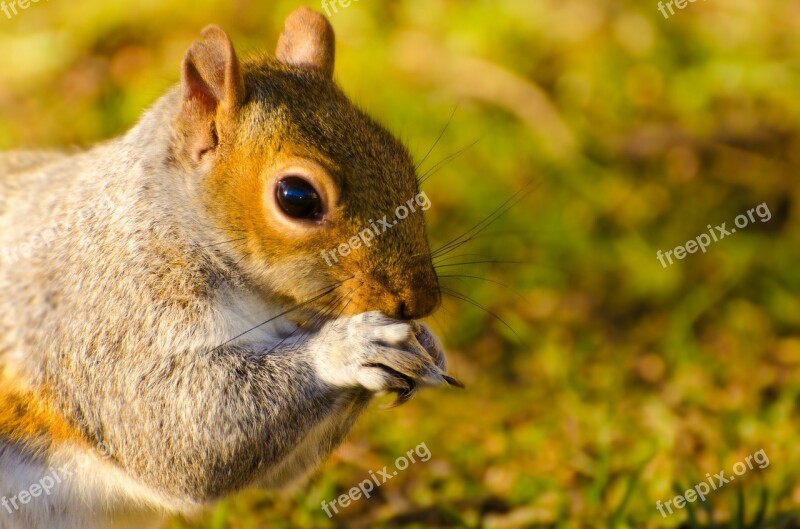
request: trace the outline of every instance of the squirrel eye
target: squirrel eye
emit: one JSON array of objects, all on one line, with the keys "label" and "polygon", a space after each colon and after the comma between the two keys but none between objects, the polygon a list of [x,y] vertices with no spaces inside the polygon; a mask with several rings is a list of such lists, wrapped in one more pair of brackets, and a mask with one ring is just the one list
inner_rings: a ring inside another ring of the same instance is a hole
[{"label": "squirrel eye", "polygon": [[315,188],[308,182],[302,178],[294,176],[290,176],[280,181],[277,188],[277,201],[280,207],[289,217],[301,219],[314,219],[318,217],[322,211],[322,202],[320,197]]}]

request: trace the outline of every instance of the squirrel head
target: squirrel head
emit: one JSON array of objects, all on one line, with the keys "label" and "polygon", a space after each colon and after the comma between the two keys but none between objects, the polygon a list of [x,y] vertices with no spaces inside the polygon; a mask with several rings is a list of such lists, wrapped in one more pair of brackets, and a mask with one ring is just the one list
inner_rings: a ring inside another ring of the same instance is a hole
[{"label": "squirrel head", "polygon": [[217,26],[209,26],[187,52],[182,68],[181,107],[176,116],[174,157],[196,181],[199,194],[211,220],[231,243],[219,247],[251,282],[272,298],[276,297],[289,306],[303,303],[314,314],[344,315],[377,310],[397,319],[416,319],[429,315],[440,303],[440,291],[426,235],[423,213],[430,205],[426,195],[420,194],[414,161],[402,143],[349,101],[333,81],[334,32],[324,16],[303,6],[288,16],[274,56],[240,62],[228,36]]}]

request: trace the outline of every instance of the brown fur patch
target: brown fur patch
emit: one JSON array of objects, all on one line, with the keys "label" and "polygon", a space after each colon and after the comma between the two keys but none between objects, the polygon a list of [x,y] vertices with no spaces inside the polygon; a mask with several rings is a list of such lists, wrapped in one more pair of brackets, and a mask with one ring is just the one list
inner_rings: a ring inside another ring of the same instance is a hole
[{"label": "brown fur patch", "polygon": [[83,438],[79,431],[71,426],[44,402],[31,393],[3,387],[0,391],[0,437],[34,450],[41,450],[46,449],[53,444],[59,444],[67,442],[76,442],[84,444]]}]

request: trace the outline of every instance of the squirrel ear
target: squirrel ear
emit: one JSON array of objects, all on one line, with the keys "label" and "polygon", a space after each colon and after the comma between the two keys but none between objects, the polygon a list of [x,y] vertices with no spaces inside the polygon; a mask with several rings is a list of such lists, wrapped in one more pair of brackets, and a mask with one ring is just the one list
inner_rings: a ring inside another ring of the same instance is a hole
[{"label": "squirrel ear", "polygon": [[333,28],[323,15],[307,7],[303,6],[293,11],[286,19],[284,30],[279,39],[275,56],[283,63],[295,66],[317,68],[328,77],[333,77],[335,50],[335,38]]},{"label": "squirrel ear", "polygon": [[204,40],[193,43],[186,53],[183,61],[181,86],[182,90],[182,98],[181,127],[185,135],[192,160],[196,162],[207,152],[215,148],[218,142],[218,118],[234,111],[244,98],[244,84],[235,50],[227,34],[218,26],[212,25],[205,28],[201,34]]}]

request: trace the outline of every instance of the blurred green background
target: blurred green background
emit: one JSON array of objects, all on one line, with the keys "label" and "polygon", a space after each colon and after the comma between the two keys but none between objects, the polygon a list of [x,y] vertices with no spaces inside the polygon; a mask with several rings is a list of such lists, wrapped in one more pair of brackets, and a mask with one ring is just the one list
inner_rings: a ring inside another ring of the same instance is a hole
[{"label": "blurred green background", "polygon": [[[422,168],[438,170],[423,186],[434,206],[428,211],[434,248],[463,233],[531,181],[537,183],[531,194],[441,265],[481,261],[520,261],[449,266],[440,269],[443,283],[486,309],[450,297],[432,323],[448,344],[452,372],[467,383],[468,391],[430,390],[397,410],[372,405],[349,439],[308,483],[288,493],[244,492],[195,519],[173,521],[173,528],[252,528],[405,527],[518,528],[754,526],[763,500],[767,527],[793,527],[793,509],[800,504],[800,299],[797,166],[800,161],[800,1],[712,0],[692,3],[665,19],[654,1],[598,0],[396,1],[356,0],[330,17],[338,38],[336,78],[352,99],[402,137],[421,160],[455,110],[451,123]],[[240,52],[273,49],[284,18],[298,2],[139,0],[132,2],[43,0],[10,19],[0,12],[0,148],[85,146],[126,131],[148,105],[177,80],[182,54],[206,23],[217,23],[229,31]],[[763,448],[771,463],[710,494],[708,501],[662,519],[655,502],[674,498],[676,483],[683,491]],[[329,520],[320,507],[422,442],[432,454]],[[655,256],[682,243],[765,202],[772,215],[665,269]]]}]

